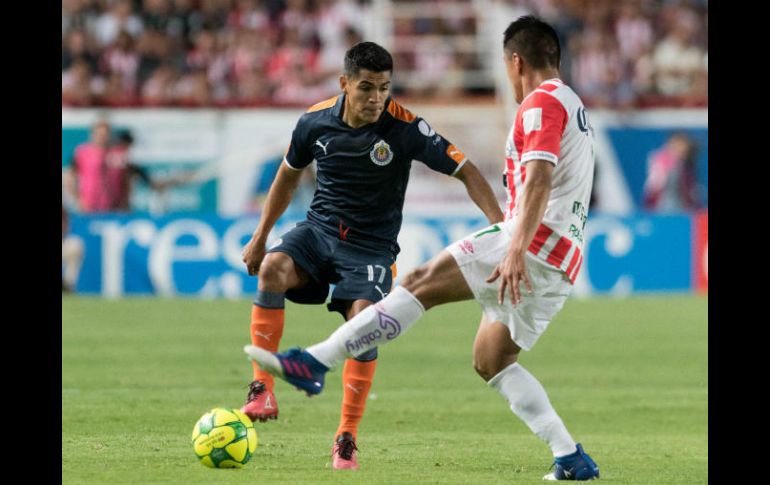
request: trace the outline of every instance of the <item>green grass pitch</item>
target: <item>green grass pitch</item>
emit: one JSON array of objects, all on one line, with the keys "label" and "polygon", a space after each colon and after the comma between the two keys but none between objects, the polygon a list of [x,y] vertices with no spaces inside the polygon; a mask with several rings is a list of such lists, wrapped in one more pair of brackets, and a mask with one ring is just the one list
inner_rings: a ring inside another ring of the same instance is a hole
[{"label": "green grass pitch", "polygon": [[[338,419],[341,397],[340,372],[329,374],[325,392],[311,399],[282,382],[275,383],[280,412],[279,420],[256,426],[260,442],[253,459],[241,470],[208,469],[198,464],[189,441],[193,425],[204,412],[215,406],[241,407],[252,372],[241,347],[247,342],[251,302],[145,298],[110,300],[72,296],[62,298],[62,480],[68,484],[109,483],[233,483],[458,483],[540,483],[552,462],[548,447],[508,410],[506,402],[477,376],[471,367],[471,345],[479,321],[479,308],[473,301],[434,308],[408,334],[380,350],[380,362],[359,434],[361,471],[332,471],[329,454]],[[599,464],[603,482],[623,484],[707,483],[708,448],[707,297],[674,295],[609,299],[570,300],[532,351],[523,354],[519,361],[541,381],[569,430]],[[282,348],[313,343],[329,334],[342,321],[322,306],[288,305]]]}]

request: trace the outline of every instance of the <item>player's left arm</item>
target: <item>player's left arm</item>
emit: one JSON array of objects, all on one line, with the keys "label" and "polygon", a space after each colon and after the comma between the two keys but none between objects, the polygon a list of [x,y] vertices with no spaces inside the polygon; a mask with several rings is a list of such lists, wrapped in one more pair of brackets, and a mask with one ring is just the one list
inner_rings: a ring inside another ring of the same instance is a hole
[{"label": "player's left arm", "polygon": [[456,177],[463,182],[471,199],[483,212],[491,224],[503,221],[504,215],[490,185],[477,168],[458,147],[432,129],[426,120],[416,116],[407,128],[406,135],[408,149],[414,159],[421,161],[433,170]]},{"label": "player's left arm", "polygon": [[466,160],[454,176],[465,184],[467,192],[471,199],[483,212],[491,224],[502,222],[504,217],[499,204],[489,184],[479,170],[470,160]]}]

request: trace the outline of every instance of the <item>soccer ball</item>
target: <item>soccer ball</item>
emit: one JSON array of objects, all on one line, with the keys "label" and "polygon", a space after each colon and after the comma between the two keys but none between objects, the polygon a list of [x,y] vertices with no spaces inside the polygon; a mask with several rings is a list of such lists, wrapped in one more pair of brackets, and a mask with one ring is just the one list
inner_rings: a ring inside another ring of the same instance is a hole
[{"label": "soccer ball", "polygon": [[257,434],[250,419],[238,409],[214,408],[202,416],[195,425],[192,434],[192,441],[195,453],[201,464],[211,468],[240,468],[249,461],[257,446],[258,442]]}]

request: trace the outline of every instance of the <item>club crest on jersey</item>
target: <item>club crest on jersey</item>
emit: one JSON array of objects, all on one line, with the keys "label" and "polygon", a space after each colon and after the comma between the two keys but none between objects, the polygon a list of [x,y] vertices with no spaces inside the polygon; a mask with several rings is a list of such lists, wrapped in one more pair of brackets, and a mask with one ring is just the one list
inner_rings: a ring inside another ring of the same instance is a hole
[{"label": "club crest on jersey", "polygon": [[393,157],[393,153],[390,148],[390,147],[384,140],[380,140],[379,142],[375,144],[373,148],[370,152],[370,158],[372,162],[379,166],[384,166],[388,164],[392,161]]}]

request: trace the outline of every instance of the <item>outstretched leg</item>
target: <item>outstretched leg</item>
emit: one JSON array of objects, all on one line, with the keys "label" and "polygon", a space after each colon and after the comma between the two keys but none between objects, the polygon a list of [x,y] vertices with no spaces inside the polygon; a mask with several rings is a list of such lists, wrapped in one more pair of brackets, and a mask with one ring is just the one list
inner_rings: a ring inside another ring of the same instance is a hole
[{"label": "outstretched leg", "polygon": [[445,249],[429,262],[406,276],[402,285],[397,287],[385,298],[376,304],[368,307],[340,327],[324,342],[308,347],[306,351],[295,349],[283,354],[272,354],[252,345],[244,348],[249,357],[257,362],[267,371],[282,378],[311,395],[320,393],[323,388],[324,376],[329,369],[339,366],[347,357],[360,355],[380,345],[386,344],[396,338],[414,325],[427,309],[440,304],[471,299],[473,295],[452,255]]}]

